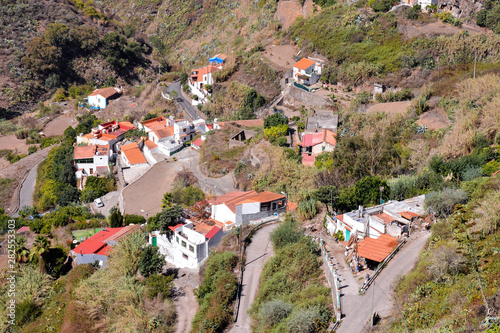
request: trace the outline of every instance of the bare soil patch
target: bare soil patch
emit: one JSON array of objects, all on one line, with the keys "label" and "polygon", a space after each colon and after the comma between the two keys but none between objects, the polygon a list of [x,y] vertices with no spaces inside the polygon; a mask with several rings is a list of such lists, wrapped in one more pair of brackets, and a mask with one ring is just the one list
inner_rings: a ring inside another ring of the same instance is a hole
[{"label": "bare soil patch", "polygon": [[419,118],[417,122],[420,125],[425,125],[428,129],[432,130],[436,130],[447,127],[452,124],[448,117],[445,111],[441,108],[436,108],[422,114]]},{"label": "bare soil patch", "polygon": [[78,122],[74,116],[70,116],[64,115],[65,116],[60,116],[52,120],[45,125],[43,129],[43,133],[47,136],[62,136],[65,130],[70,126],[74,128],[77,126]]},{"label": "bare soil patch", "polygon": [[125,205],[125,214],[133,214],[144,215],[148,212],[148,216],[152,216],[161,211],[161,200],[166,192],[171,191],[173,187],[173,183],[176,173],[183,168],[184,163],[172,162],[168,162],[165,160],[156,164],[139,179],[124,189],[122,194]]},{"label": "bare soil patch", "polygon": [[420,23],[413,21],[406,20],[403,24],[398,24],[399,31],[403,33],[406,39],[410,39],[414,37],[423,35],[427,37],[432,37],[442,35],[453,35],[462,31],[468,30],[467,31],[472,34],[477,34],[482,32],[481,28],[470,25],[464,25],[460,28],[455,26],[438,21],[427,23]]},{"label": "bare soil patch", "polygon": [[267,59],[277,66],[287,70],[292,68],[292,67],[295,62],[294,56],[297,54],[297,49],[292,45],[288,44],[286,45],[267,45],[262,55]]},{"label": "bare soil patch", "polygon": [[8,135],[0,137],[0,150],[7,149],[13,150],[19,154],[23,153],[26,154],[28,153],[28,145],[26,145],[26,143],[24,139],[17,139],[15,135]]},{"label": "bare soil patch", "polygon": [[379,103],[372,105],[368,110],[368,112],[385,112],[391,114],[400,114],[405,113],[410,105],[411,105],[411,101],[403,101],[399,102]]},{"label": "bare soil patch", "polygon": [[305,1],[304,6],[300,5],[299,1],[295,0],[289,1],[279,1],[275,17],[282,25],[282,29],[287,30],[294,22],[298,17],[302,17],[306,18],[314,12],[315,7],[317,12],[321,9],[312,1]]}]

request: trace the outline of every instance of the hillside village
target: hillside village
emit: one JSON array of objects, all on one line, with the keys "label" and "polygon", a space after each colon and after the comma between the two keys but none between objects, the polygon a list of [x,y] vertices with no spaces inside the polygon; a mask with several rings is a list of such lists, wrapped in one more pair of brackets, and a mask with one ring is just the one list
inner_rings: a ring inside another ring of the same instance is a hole
[{"label": "hillside village", "polygon": [[500,54],[496,3],[370,0],[342,4],[332,1],[168,1],[119,3],[79,1],[40,3],[26,0],[0,8],[4,52],[0,56],[0,214],[1,330],[16,332],[337,332],[498,331],[500,326],[499,253],[500,179]]}]

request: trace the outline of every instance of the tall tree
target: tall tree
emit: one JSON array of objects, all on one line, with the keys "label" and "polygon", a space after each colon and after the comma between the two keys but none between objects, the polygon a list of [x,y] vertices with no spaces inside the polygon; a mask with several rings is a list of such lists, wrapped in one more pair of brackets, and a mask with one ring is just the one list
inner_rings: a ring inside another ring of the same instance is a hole
[{"label": "tall tree", "polygon": [[142,275],[147,278],[151,275],[161,272],[162,268],[165,263],[164,256],[159,252],[159,248],[151,245],[148,245],[142,249],[141,258],[139,266],[139,270]]}]

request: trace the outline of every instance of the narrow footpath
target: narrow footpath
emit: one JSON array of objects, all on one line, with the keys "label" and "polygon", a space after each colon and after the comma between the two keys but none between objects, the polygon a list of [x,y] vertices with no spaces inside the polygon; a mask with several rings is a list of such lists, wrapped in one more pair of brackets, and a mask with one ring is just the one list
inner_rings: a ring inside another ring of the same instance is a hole
[{"label": "narrow footpath", "polygon": [[252,241],[246,250],[246,263],[243,278],[240,305],[237,320],[233,327],[229,331],[229,333],[251,333],[251,319],[247,312],[255,299],[258,289],[263,265],[273,254],[272,244],[269,238],[271,233],[279,224],[273,224],[271,225],[265,226],[258,230],[252,238]]}]

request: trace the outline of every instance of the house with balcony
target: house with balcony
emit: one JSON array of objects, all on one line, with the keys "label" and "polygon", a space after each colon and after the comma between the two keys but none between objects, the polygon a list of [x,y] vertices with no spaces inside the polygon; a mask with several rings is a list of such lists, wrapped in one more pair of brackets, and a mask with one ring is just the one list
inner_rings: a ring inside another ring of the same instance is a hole
[{"label": "house with balcony", "polygon": [[148,140],[153,144],[148,144],[154,149],[158,149],[158,151],[168,156],[172,155],[183,148],[185,143],[192,140],[196,135],[200,133],[200,125],[196,126],[183,119],[176,119],[172,116],[167,119],[164,117],[159,117],[144,121],[139,124],[139,129],[143,129],[148,136]]},{"label": "house with balcony", "polygon": [[222,228],[216,225],[210,225],[205,222],[194,222],[190,220],[184,220],[177,225],[169,227],[173,234],[169,237],[159,231],[154,231],[149,234],[149,244],[158,247],[160,251],[165,257],[166,261],[180,268],[187,268],[196,269],[207,259],[210,253],[210,249],[217,247],[224,234]]},{"label": "house with balcony", "polygon": [[77,144],[98,145],[109,145],[111,152],[116,152],[115,147],[116,143],[123,140],[126,132],[135,129],[134,125],[126,121],[122,122],[114,121],[99,124],[97,128],[92,129],[91,133],[86,134],[80,133],[76,138]]},{"label": "house with balcony", "polygon": [[307,86],[312,85],[318,82],[321,76],[322,69],[322,65],[314,60],[307,58],[303,58],[293,65],[293,73],[292,71],[294,81],[300,84],[306,85]]},{"label": "house with balcony", "polygon": [[218,197],[211,202],[211,218],[224,224],[229,229],[233,226],[237,226],[259,220],[282,213],[286,211],[287,200],[285,195],[265,191],[260,193],[252,190],[247,192],[230,192]]}]

